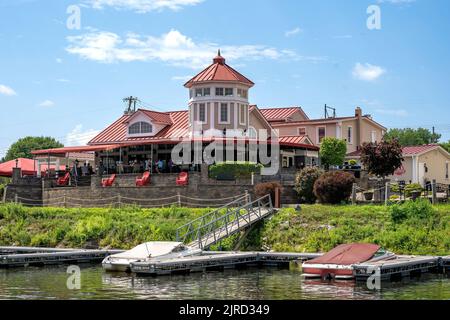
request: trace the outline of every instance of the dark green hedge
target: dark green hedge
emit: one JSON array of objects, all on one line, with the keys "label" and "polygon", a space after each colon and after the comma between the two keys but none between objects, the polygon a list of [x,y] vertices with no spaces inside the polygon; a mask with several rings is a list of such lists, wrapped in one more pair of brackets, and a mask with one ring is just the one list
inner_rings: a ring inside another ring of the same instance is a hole
[{"label": "dark green hedge", "polygon": [[252,173],[259,173],[263,165],[250,162],[223,162],[219,163],[209,166],[209,174],[211,178],[220,179],[226,177],[230,177],[235,179],[238,178],[246,178],[250,177]]}]

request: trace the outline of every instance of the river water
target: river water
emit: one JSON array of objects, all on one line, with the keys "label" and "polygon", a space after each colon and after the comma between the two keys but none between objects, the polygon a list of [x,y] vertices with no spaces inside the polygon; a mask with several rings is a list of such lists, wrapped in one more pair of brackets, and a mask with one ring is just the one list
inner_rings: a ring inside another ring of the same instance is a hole
[{"label": "river water", "polygon": [[419,278],[409,279],[404,279],[398,282],[383,282],[381,291],[370,291],[364,284],[351,281],[324,282],[315,280],[303,280],[299,271],[274,269],[260,269],[232,270],[221,272],[212,272],[197,274],[161,277],[135,277],[125,274],[116,274],[106,273],[98,266],[87,265],[81,267],[81,288],[77,290],[68,290],[67,285],[67,280],[69,276],[66,272],[68,266],[18,269],[0,269],[0,299],[240,299],[289,299],[293,300],[302,299],[362,299],[366,300],[379,299],[450,299],[450,277],[443,275],[423,275]]}]

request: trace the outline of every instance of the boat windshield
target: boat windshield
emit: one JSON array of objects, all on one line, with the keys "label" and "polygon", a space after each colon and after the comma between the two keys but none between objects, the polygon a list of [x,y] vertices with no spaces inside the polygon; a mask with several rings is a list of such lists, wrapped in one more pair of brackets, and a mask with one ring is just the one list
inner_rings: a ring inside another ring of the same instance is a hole
[{"label": "boat windshield", "polygon": [[380,248],[374,255],[373,257],[375,258],[378,257],[385,255],[387,252],[384,248]]}]

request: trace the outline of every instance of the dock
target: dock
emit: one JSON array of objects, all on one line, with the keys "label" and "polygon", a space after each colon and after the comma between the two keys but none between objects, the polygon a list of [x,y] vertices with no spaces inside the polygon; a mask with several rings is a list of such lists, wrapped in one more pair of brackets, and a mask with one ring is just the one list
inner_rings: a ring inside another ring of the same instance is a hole
[{"label": "dock", "polygon": [[[50,251],[53,249],[47,248],[17,248],[19,252],[28,252],[32,251],[32,253],[20,253],[16,252],[11,254],[0,254],[0,268],[6,268],[49,265],[75,263],[97,263],[102,261],[107,256],[118,253],[123,252],[123,250],[92,250],[70,249],[63,249],[55,251]],[[13,246],[9,249],[4,249],[2,252],[9,250],[15,250]],[[44,252],[40,251],[44,249]]]},{"label": "dock", "polygon": [[302,262],[322,255],[321,254],[301,253],[282,253],[260,252],[203,252],[202,255],[190,257],[165,260],[159,260],[155,259],[144,262],[136,262],[131,264],[131,271],[139,275],[155,276],[177,274],[185,274],[197,272],[214,271],[218,271],[226,269],[235,269],[250,267],[275,266],[281,267],[288,266],[293,261]]},{"label": "dock", "polygon": [[446,257],[442,257],[442,266],[444,270],[444,272],[449,272],[450,270],[450,256],[444,256]]},{"label": "dock", "polygon": [[375,262],[368,262],[354,265],[353,267],[356,280],[365,280],[372,275],[373,271],[379,270],[379,274],[382,280],[390,280],[396,277],[407,277],[433,271],[437,271],[442,264],[443,258],[435,256],[414,256],[398,255],[395,259]]}]

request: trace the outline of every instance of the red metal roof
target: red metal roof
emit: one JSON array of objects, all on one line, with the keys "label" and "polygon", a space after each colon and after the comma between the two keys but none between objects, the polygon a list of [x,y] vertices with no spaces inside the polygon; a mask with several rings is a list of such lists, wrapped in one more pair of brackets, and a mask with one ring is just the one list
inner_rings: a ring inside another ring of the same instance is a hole
[{"label": "red metal roof", "polygon": [[[419,155],[426,152],[434,150],[440,147],[438,144],[428,144],[430,145],[410,146],[404,147],[402,148],[402,152],[403,156],[408,156]],[[361,154],[361,150],[357,150],[346,155],[348,157],[359,157]]]},{"label": "red metal roof", "polygon": [[[168,125],[154,136],[150,137],[127,137],[127,120],[132,116],[128,115],[124,115],[111,125],[104,130],[90,141],[88,145],[94,145],[114,143],[127,143],[151,141],[166,140],[178,140],[188,134],[189,120],[188,111],[178,111],[174,112],[169,112],[165,113],[170,120],[171,124]],[[143,112],[153,112],[146,110],[139,110]]]},{"label": "red metal roof", "polygon": [[255,84],[250,80],[234,69],[225,63],[225,59],[221,56],[219,51],[219,55],[214,59],[212,64],[198,74],[187,82],[184,86],[189,88],[193,85],[199,83],[215,81],[238,82],[250,86],[250,87]]},{"label": "red metal roof", "polygon": [[433,150],[438,148],[440,146],[437,144],[428,144],[430,145],[412,146],[408,146],[403,148],[403,155],[405,156],[412,155],[416,155]]},{"label": "red metal roof", "polygon": [[301,147],[306,147],[310,149],[311,150],[320,150],[320,148],[311,144],[307,136],[281,136],[278,141],[280,145],[284,146]]},{"label": "red metal roof", "polygon": [[150,110],[140,109],[137,111],[141,111],[156,123],[166,124],[168,125],[172,124],[172,121],[169,113],[165,112],[159,112]]},{"label": "red metal roof", "polygon": [[299,111],[302,115],[306,116],[303,111],[300,107],[288,107],[286,108],[270,108],[260,109],[260,110],[264,116],[268,121],[286,121],[290,117]]}]

